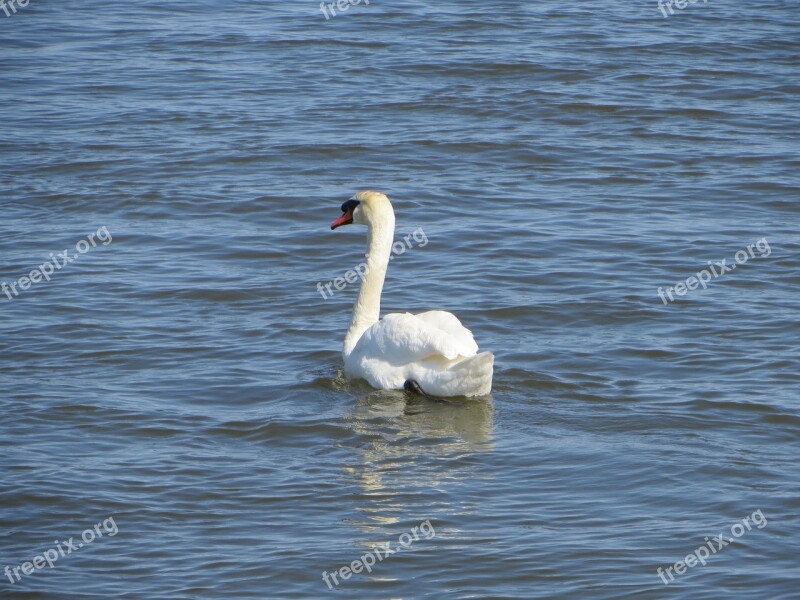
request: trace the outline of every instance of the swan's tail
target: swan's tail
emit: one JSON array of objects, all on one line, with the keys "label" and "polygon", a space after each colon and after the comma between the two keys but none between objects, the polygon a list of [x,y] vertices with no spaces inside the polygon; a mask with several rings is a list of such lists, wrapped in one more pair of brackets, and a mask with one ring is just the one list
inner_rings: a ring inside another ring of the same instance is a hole
[{"label": "swan's tail", "polygon": [[447,371],[448,377],[443,381],[444,393],[440,394],[426,390],[429,393],[446,396],[478,396],[487,395],[491,392],[493,375],[494,355],[487,351],[465,359],[453,364]]}]

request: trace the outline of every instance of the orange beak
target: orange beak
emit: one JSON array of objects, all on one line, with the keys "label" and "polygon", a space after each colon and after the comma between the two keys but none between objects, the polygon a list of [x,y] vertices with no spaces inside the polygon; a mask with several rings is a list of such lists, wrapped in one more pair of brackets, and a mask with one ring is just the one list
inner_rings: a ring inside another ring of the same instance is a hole
[{"label": "orange beak", "polygon": [[349,224],[353,222],[353,218],[352,211],[348,210],[340,217],[335,220],[331,223],[331,230],[335,230],[337,228],[341,226]]}]

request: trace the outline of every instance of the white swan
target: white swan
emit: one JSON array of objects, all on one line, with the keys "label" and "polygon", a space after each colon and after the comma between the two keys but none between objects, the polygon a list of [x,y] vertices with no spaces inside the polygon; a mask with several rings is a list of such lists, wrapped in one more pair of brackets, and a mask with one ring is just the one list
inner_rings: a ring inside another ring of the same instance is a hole
[{"label": "white swan", "polygon": [[353,379],[362,378],[378,389],[404,389],[436,396],[473,396],[486,395],[491,391],[494,357],[491,352],[479,353],[472,334],[452,313],[440,311],[431,311],[419,314],[389,314],[380,319],[380,300],[394,237],[395,219],[391,203],[383,193],[362,190],[341,206],[343,215],[331,224],[331,229],[352,223],[366,225],[368,229],[368,249],[365,273],[354,308],[351,323],[344,341],[343,354],[346,377]]}]

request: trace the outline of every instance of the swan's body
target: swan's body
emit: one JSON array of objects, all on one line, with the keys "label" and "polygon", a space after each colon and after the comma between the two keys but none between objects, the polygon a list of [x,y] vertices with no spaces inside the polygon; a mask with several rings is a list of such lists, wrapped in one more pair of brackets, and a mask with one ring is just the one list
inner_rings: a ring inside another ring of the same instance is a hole
[{"label": "swan's body", "polygon": [[362,378],[378,389],[403,389],[410,382],[427,394],[438,396],[477,396],[491,392],[494,356],[489,352],[480,353],[472,335],[452,313],[441,311],[430,311],[415,315],[395,313],[380,318],[380,299],[393,243],[395,218],[391,204],[386,196],[378,192],[364,191],[357,194],[342,206],[343,215],[332,224],[332,229],[350,223],[368,225],[368,249],[365,273],[344,343],[343,354],[346,376],[353,379]]}]

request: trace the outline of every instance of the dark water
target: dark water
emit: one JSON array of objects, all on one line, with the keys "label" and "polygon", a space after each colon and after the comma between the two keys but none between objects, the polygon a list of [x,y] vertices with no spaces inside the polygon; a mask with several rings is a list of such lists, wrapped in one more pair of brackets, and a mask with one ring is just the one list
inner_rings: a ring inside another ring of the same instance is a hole
[{"label": "dark water", "polygon": [[[800,16],[790,0],[695,3],[665,19],[654,2],[436,2],[372,0],[326,21],[316,2],[121,2],[33,0],[10,17],[0,14],[1,281],[14,283],[64,249],[86,253],[0,305],[0,568],[16,567],[102,522],[100,538],[15,583],[0,575],[2,598],[430,598],[797,598],[800,492],[798,182]],[[384,294],[383,311],[453,310],[497,358],[493,396],[445,404],[343,380],[340,349],[357,286],[324,301],[315,286],[343,275],[363,255],[363,230],[328,231],[341,202],[362,187],[380,189],[393,198],[400,235],[422,227],[429,241],[392,262]],[[436,532],[330,590],[321,578],[427,521]],[[759,510],[764,520],[666,586],[656,574]],[[747,262],[665,305],[657,294],[742,250]]]}]

